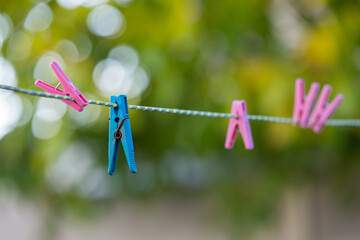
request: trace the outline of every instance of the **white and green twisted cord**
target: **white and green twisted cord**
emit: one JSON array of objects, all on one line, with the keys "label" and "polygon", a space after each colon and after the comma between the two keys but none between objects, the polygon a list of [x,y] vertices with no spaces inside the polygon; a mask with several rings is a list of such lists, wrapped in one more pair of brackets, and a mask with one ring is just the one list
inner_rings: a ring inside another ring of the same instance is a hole
[{"label": "white and green twisted cord", "polygon": [[[206,117],[213,118],[237,118],[237,116],[233,114],[229,113],[210,112],[204,111],[188,110],[168,108],[153,107],[147,106],[129,105],[129,109],[135,110],[166,113],[181,115]],[[0,84],[0,89],[26,94],[34,96],[66,100],[74,101],[73,97],[36,91],[5,85]],[[259,121],[279,123],[288,124],[293,124],[292,118],[280,117],[269,116],[255,115],[248,115],[248,119],[254,121]],[[329,119],[326,124],[327,126],[342,127],[360,127],[360,119]],[[88,100],[90,105],[91,104],[110,107],[117,107],[117,104],[112,104],[114,103],[92,100]]]}]

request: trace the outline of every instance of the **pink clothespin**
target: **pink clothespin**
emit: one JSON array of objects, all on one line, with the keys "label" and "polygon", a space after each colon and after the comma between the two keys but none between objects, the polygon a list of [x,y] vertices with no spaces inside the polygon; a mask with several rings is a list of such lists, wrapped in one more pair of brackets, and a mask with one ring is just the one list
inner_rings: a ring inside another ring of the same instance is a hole
[{"label": "pink clothespin", "polygon": [[307,96],[305,98],[305,84],[303,79],[300,78],[296,80],[295,93],[294,109],[293,116],[293,120],[295,125],[299,125],[304,128],[308,127],[309,118],[313,107],[316,100],[317,95],[320,88],[320,84],[318,83],[313,83]]},{"label": "pink clothespin", "polygon": [[226,149],[230,149],[234,147],[233,146],[239,129],[242,136],[244,143],[246,149],[249,150],[253,149],[254,147],[251,130],[248,118],[246,103],[244,100],[238,101],[240,100],[237,100],[233,101],[232,106],[231,113],[239,117],[237,118],[231,118],[229,122],[226,138],[225,147]]},{"label": "pink clothespin", "polygon": [[[70,96],[74,99],[74,101],[66,100],[60,100],[67,104],[79,112],[82,112],[85,106],[89,104],[87,100],[76,87],[60,67],[55,61],[54,61],[50,63],[50,67],[52,68],[60,82],[56,87],[55,87],[44,82],[40,80],[35,81],[35,84],[39,87],[48,92],[52,94],[56,94]],[[62,85],[64,90],[61,90],[57,88],[61,85]]]},{"label": "pink clothespin", "polygon": [[322,130],[325,125],[325,124],[329,117],[333,114],[336,109],[340,104],[343,101],[344,97],[342,94],[338,94],[333,101],[329,104],[328,103],[329,97],[332,89],[330,85],[325,85],[322,90],[320,94],[319,99],[310,118],[310,125],[309,123],[310,128],[312,128],[314,132],[318,133]]}]

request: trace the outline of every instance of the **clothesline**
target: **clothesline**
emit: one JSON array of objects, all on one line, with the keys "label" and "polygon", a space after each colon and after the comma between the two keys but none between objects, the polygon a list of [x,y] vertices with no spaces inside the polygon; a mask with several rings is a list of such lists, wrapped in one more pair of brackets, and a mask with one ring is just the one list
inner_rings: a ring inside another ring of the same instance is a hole
[{"label": "clothesline", "polygon": [[[189,110],[169,108],[154,107],[148,106],[129,105],[129,109],[135,110],[166,113],[181,115],[206,117],[213,118],[237,118],[237,116],[233,114],[229,113],[210,112],[206,111]],[[24,94],[41,97],[74,101],[72,97],[68,96],[61,95],[31,90],[5,85],[0,84],[0,89],[2,89]],[[248,119],[254,121],[260,121],[278,123],[289,124],[293,124],[292,118],[280,117],[273,116],[253,115],[248,115]],[[360,127],[360,119],[331,119],[326,122],[326,126],[343,127]],[[117,104],[113,104],[113,103],[94,100],[88,100],[89,104],[111,107],[117,107]]]}]

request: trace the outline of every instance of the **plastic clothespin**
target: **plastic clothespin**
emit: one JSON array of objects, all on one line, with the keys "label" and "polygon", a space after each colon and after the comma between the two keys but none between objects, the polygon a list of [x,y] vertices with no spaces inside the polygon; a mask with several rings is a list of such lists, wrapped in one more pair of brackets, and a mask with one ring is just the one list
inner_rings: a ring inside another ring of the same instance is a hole
[{"label": "plastic clothespin", "polygon": [[294,105],[293,120],[295,125],[299,125],[304,128],[308,127],[309,120],[312,109],[315,103],[318,92],[320,88],[320,84],[318,83],[312,83],[310,90],[307,96],[305,96],[305,84],[303,79],[300,78],[296,80],[295,91],[295,98]]},{"label": "plastic clothespin", "polygon": [[120,142],[121,141],[130,170],[133,174],[137,172],[135,161],[135,157],[131,131],[129,115],[128,110],[127,97],[124,95],[120,95],[117,97],[111,95],[110,102],[119,105],[116,107],[110,107],[109,140],[109,159],[108,174],[112,176],[115,172],[118,155],[119,150]]},{"label": "plastic clothespin", "polygon": [[[41,88],[47,92],[52,94],[56,94],[70,96],[74,99],[74,101],[66,100],[60,100],[67,104],[74,109],[79,112],[82,112],[85,106],[89,104],[87,100],[76,87],[60,67],[55,61],[54,61],[50,63],[50,67],[52,68],[60,82],[56,87],[55,87],[44,82],[38,79],[35,83],[37,86]],[[58,89],[59,85],[62,85],[64,90],[62,90]]]},{"label": "plastic clothespin", "polygon": [[232,149],[236,138],[236,136],[239,130],[242,136],[245,147],[248,151],[254,148],[254,146],[250,124],[248,118],[247,108],[246,105],[246,101],[242,100],[234,100],[232,104],[231,113],[239,117],[235,118],[231,118],[229,122],[226,138],[225,144],[225,148],[228,149]]},{"label": "plastic clothespin", "polygon": [[326,123],[328,119],[334,112],[340,104],[344,99],[344,97],[342,94],[338,94],[332,102],[328,104],[328,102],[330,95],[332,89],[330,85],[325,85],[322,90],[320,94],[319,99],[310,118],[310,122],[309,127],[313,129],[314,132],[318,133],[322,130]]}]

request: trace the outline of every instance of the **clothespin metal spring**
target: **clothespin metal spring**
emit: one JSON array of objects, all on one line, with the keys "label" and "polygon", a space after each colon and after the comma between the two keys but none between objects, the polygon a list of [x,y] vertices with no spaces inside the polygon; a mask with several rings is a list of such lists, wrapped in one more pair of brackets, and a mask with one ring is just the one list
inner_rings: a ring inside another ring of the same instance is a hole
[{"label": "clothespin metal spring", "polygon": [[[125,119],[130,119],[128,118],[130,117],[126,116],[124,117],[123,117],[117,129],[114,133],[114,138],[118,140],[120,140],[122,138],[122,134],[120,130],[123,124]],[[120,120],[118,118],[117,117],[116,121]]]}]

